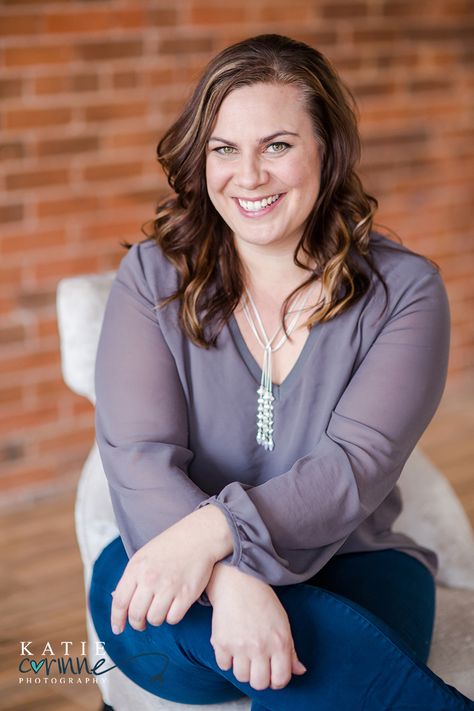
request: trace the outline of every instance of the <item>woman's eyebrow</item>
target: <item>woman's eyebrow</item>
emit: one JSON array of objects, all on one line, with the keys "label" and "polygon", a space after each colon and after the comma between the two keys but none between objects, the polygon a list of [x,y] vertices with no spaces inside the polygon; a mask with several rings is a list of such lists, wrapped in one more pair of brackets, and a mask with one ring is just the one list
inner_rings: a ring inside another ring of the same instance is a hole
[{"label": "woman's eyebrow", "polygon": [[[298,133],[287,131],[279,131],[268,136],[259,139],[258,143],[261,144],[266,143],[280,136],[288,135],[300,137]],[[215,141],[221,142],[227,145],[234,147],[237,145],[232,142],[225,139],[220,138],[216,136],[213,136],[208,139],[208,142]]]}]

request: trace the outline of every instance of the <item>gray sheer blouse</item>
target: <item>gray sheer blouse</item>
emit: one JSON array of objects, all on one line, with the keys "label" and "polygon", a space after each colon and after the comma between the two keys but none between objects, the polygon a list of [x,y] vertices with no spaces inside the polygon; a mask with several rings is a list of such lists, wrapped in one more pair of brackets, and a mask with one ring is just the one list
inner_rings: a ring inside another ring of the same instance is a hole
[{"label": "gray sheer blouse", "polygon": [[[153,240],[134,244],[122,259],[107,302],[96,359],[96,436],[121,536],[128,555],[192,511],[210,503],[219,506],[227,518],[233,538],[233,552],[222,561],[275,586],[307,581],[335,554],[395,548],[415,557],[436,574],[437,554],[391,528],[403,506],[397,481],[406,461],[436,411],[445,386],[449,353],[450,315],[446,289],[438,270],[426,259],[374,232],[371,237],[373,260],[388,284],[389,305],[381,316],[386,299],[381,281],[365,267],[372,284],[367,293],[343,313],[327,322],[314,325],[297,362],[282,384],[274,386],[274,450],[268,451],[256,443],[256,403],[261,370],[248,349],[233,315],[219,334],[216,348],[204,349],[193,344],[178,326],[176,300],[163,309],[153,307],[176,288],[179,275]],[[204,593],[199,602],[209,604]]]}]

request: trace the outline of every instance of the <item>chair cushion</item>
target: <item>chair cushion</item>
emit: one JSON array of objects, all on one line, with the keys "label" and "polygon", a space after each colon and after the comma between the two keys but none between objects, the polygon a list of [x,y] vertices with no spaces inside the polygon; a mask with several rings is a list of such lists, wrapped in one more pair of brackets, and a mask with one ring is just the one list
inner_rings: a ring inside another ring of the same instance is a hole
[{"label": "chair cushion", "polygon": [[474,700],[474,591],[450,588],[438,585],[435,625],[428,666],[447,683],[453,686],[469,698]]},{"label": "chair cushion", "polygon": [[100,332],[107,298],[116,272],[110,271],[104,273],[64,278],[58,283],[56,304],[61,347],[62,374],[67,385],[75,392],[86,397],[95,405],[94,376],[95,360]]},{"label": "chair cushion", "polygon": [[419,447],[416,447],[406,463],[399,480],[403,503],[403,511],[392,528],[406,534],[418,543],[436,551],[440,563],[436,582],[449,586],[474,590],[474,534],[468,518],[458,497],[446,477],[432,463]]}]

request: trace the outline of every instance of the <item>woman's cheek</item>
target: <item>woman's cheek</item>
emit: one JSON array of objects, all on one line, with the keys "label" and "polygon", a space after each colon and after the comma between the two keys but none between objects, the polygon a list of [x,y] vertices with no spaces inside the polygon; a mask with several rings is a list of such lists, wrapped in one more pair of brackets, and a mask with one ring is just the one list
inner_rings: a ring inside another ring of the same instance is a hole
[{"label": "woman's cheek", "polygon": [[230,178],[232,174],[231,167],[227,164],[217,160],[212,157],[208,159],[206,167],[206,177],[208,188],[213,191],[218,191],[223,188]]}]

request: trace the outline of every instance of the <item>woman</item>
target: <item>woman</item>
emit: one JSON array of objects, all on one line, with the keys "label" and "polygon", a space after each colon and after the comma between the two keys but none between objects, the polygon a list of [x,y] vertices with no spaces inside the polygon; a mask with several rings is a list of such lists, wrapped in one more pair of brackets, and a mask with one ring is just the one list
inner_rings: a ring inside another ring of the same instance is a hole
[{"label": "woman", "polygon": [[436,554],[390,528],[402,509],[397,480],[407,459],[436,411],[445,385],[449,345],[449,306],[437,265],[371,229],[377,201],[365,193],[354,171],[360,145],[350,95],[326,59],[311,47],[277,35],[262,35],[230,46],[211,61],[181,115],[160,142],[157,155],[176,194],[159,204],[152,237],[130,247],[120,266],[107,304],[96,363],[97,439],[121,536],[107,547],[95,563],[90,598],[94,626],[111,657],[130,678],[159,697],[183,703],[210,704],[248,695],[254,711],[289,709],[429,709],[472,709],[471,702],[426,667],[434,620]]}]

